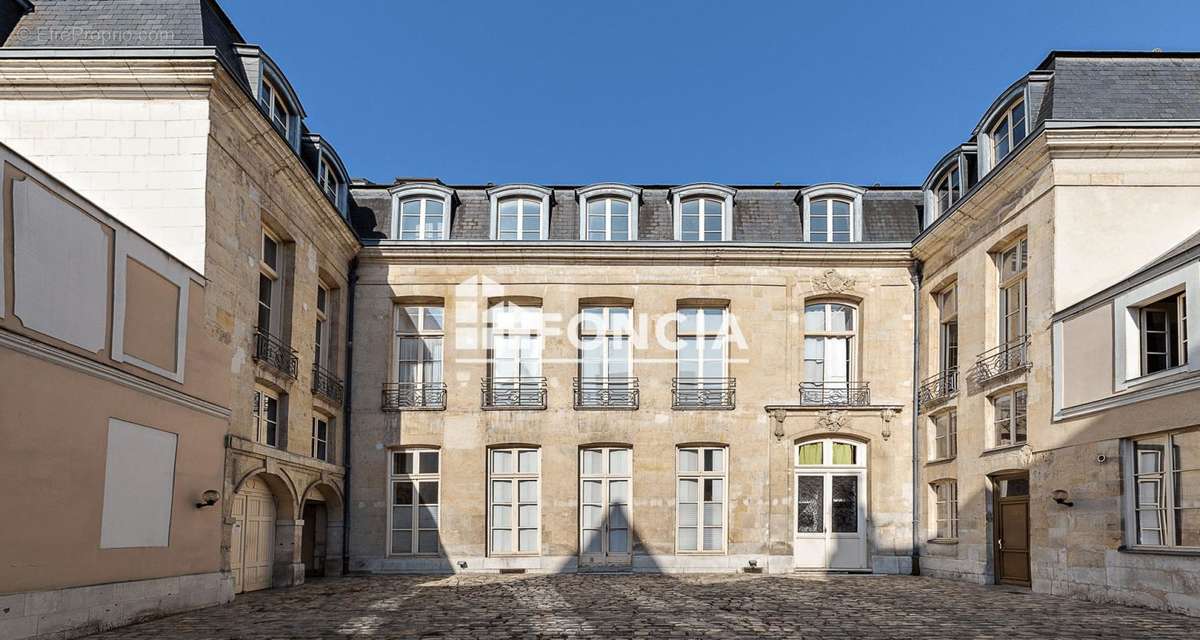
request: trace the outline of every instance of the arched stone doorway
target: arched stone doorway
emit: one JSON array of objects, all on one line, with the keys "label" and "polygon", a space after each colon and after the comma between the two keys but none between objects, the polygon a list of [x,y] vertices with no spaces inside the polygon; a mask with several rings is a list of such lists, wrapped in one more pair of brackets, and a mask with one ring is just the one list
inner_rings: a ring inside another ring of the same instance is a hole
[{"label": "arched stone doorway", "polygon": [[324,481],[318,481],[309,487],[305,493],[302,512],[303,526],[301,540],[300,558],[305,568],[304,573],[306,577],[336,576],[343,574],[343,504],[341,495],[336,486]]},{"label": "arched stone doorway", "polygon": [[233,575],[235,593],[258,590],[276,586],[288,586],[295,583],[295,539],[296,506],[295,494],[287,481],[271,473],[260,472],[250,474],[240,482],[231,503],[230,514],[232,525],[230,551],[230,568]]}]

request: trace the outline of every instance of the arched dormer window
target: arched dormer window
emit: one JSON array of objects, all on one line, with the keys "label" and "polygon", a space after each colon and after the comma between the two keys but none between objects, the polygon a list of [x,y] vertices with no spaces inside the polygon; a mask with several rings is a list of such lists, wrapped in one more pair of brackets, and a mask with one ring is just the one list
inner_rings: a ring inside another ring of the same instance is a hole
[{"label": "arched dormer window", "polygon": [[993,166],[1005,157],[1025,138],[1027,131],[1027,117],[1024,98],[1022,96],[1014,101],[998,116],[989,129],[988,133],[992,150]]},{"label": "arched dormer window", "polygon": [[866,189],[844,184],[823,184],[802,189],[799,194],[800,204],[803,214],[804,241],[809,242],[832,243],[854,242],[861,240],[862,230],[862,195]]},{"label": "arched dormer window", "polygon": [[576,195],[579,201],[579,240],[624,241],[637,239],[638,217],[641,189],[622,184],[610,183],[601,183],[576,190]]},{"label": "arched dormer window", "polygon": [[670,195],[673,203],[674,221],[674,236],[675,240],[711,242],[732,240],[732,223],[735,189],[710,183],[697,183],[671,189]]},{"label": "arched dormer window", "polygon": [[536,185],[507,185],[487,190],[491,206],[491,227],[490,238],[497,240],[542,240],[548,238],[548,226],[552,191]]},{"label": "arched dormer window", "polygon": [[923,187],[925,194],[925,216],[924,225],[928,226],[939,217],[946,214],[963,196],[975,184],[974,175],[976,168],[976,146],[972,144],[963,144],[944,156],[928,177]]},{"label": "arched dormer window", "polygon": [[301,135],[301,122],[305,114],[296,93],[278,66],[261,48],[255,45],[241,44],[235,46],[235,50],[241,61],[261,110],[271,125],[295,151],[300,151]]},{"label": "arched dormer window", "polygon": [[981,178],[1000,163],[1026,138],[1032,125],[1030,109],[1030,84],[1043,83],[1046,79],[1032,74],[1018,80],[996,99],[977,125],[973,133],[978,150],[980,167],[979,176]]},{"label": "arched dormer window", "polygon": [[399,240],[443,240],[449,237],[449,224],[452,208],[453,190],[437,183],[410,183],[391,189],[392,201],[392,218],[389,238]]}]

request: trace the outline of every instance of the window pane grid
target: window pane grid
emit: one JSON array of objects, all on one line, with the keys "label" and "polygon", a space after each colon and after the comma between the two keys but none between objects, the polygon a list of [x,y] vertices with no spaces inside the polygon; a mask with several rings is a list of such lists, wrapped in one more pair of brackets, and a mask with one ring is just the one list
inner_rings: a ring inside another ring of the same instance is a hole
[{"label": "window pane grid", "polygon": [[850,242],[853,238],[853,205],[850,201],[833,198],[823,198],[810,201],[809,205],[807,239],[811,242],[834,243]]},{"label": "window pane grid", "polygon": [[958,539],[958,514],[957,481],[941,481],[933,484],[936,497],[935,506],[935,523],[936,531],[934,536],[938,539]]},{"label": "window pane grid", "polygon": [[723,239],[724,225],[724,201],[706,197],[687,199],[681,203],[680,232],[682,241],[718,241]]},{"label": "window pane grid", "polygon": [[541,240],[542,201],[524,197],[502,199],[497,205],[498,239],[503,240]]},{"label": "window pane grid", "polygon": [[722,447],[689,447],[677,449],[677,503],[676,542],[677,552],[721,552],[725,547],[726,448]]},{"label": "window pane grid", "polygon": [[540,528],[539,451],[535,449],[490,449],[489,454],[489,552],[495,555],[537,555],[540,551]]},{"label": "window pane grid", "polygon": [[389,554],[394,555],[440,554],[440,451],[428,449],[408,449],[392,452],[390,483],[391,509],[389,516]]},{"label": "window pane grid", "polygon": [[444,239],[445,219],[448,207],[446,202],[440,198],[424,197],[416,197],[401,201],[399,205],[399,235],[401,240],[423,240]]},{"label": "window pane grid", "polygon": [[1132,485],[1132,504],[1130,510],[1134,516],[1132,525],[1135,545],[1179,548],[1191,550],[1200,549],[1200,497],[1195,487],[1200,486],[1200,430],[1191,429],[1138,440],[1132,443],[1133,460],[1131,477]]},{"label": "window pane grid", "polygon": [[395,361],[394,380],[399,383],[412,384],[439,383],[443,381],[444,310],[439,306],[413,306],[397,305],[395,313],[396,320],[394,354]]}]

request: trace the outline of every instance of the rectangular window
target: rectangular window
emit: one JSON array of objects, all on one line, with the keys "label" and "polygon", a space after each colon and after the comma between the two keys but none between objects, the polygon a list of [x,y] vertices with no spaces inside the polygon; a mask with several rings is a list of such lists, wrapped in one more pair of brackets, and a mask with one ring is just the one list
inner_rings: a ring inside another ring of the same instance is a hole
[{"label": "rectangular window", "polygon": [[540,524],[539,451],[535,449],[507,448],[489,450],[489,552],[494,555],[508,555],[515,554],[536,555],[540,553]]},{"label": "rectangular window", "polygon": [[542,323],[542,311],[539,306],[523,305],[505,301],[492,307],[489,311],[490,344],[488,406],[540,406],[544,401],[544,389],[541,383]]},{"label": "rectangular window", "polygon": [[614,380],[626,380],[631,376],[632,354],[630,345],[631,311],[628,307],[586,307],[581,310],[580,337],[580,378],[603,381]]},{"label": "rectangular window", "polygon": [[1018,99],[1001,115],[997,118],[990,132],[993,153],[992,166],[997,164],[1013,150],[1024,138],[1026,134],[1026,120],[1025,107],[1023,99]]},{"label": "rectangular window", "polygon": [[1138,310],[1141,351],[1141,375],[1148,375],[1187,364],[1187,336],[1186,293],[1178,293],[1142,307]]},{"label": "rectangular window", "polygon": [[329,338],[329,329],[328,308],[330,301],[330,292],[323,284],[317,284],[315,338],[314,342],[315,356],[314,363],[323,369],[331,369],[330,356],[328,352]]},{"label": "rectangular window", "polygon": [[391,498],[389,555],[438,554],[440,550],[439,530],[440,514],[439,484],[440,478],[440,451],[432,449],[407,449],[391,452],[390,494]]},{"label": "rectangular window", "polygon": [[1000,331],[1002,345],[1023,339],[1026,335],[1027,317],[1027,293],[1026,274],[1028,263],[1028,239],[1022,239],[1000,254],[1001,291],[1000,306],[1002,317]]},{"label": "rectangular window", "polygon": [[726,358],[726,309],[718,307],[682,308],[678,310],[677,336],[679,345],[677,355],[677,376],[682,379],[695,380],[725,378],[727,369]]},{"label": "rectangular window", "polygon": [[411,306],[397,305],[394,352],[396,359],[393,374],[395,381],[404,384],[417,385],[442,383],[443,377],[444,315],[442,306]]},{"label": "rectangular window", "polygon": [[320,162],[320,168],[321,168],[319,181],[321,189],[332,202],[336,205],[338,204],[338,195],[340,183],[331,163],[322,154]]},{"label": "rectangular window", "polygon": [[935,517],[935,539],[944,540],[958,539],[958,503],[957,482],[953,480],[944,480],[931,484],[935,495],[934,507]]},{"label": "rectangular window", "polygon": [[1126,517],[1133,543],[1139,546],[1181,548],[1200,551],[1200,430],[1190,429],[1127,442],[1133,462],[1126,469],[1127,506],[1133,518]]},{"label": "rectangular window", "polygon": [[677,526],[676,549],[680,552],[720,552],[725,550],[726,488],[726,447],[687,447],[677,449]]},{"label": "rectangular window", "polygon": [[312,457],[322,461],[331,462],[331,447],[329,446],[331,430],[330,427],[332,420],[321,416],[313,418],[312,445]]},{"label": "rectangular window", "polygon": [[273,447],[279,447],[280,423],[280,398],[271,392],[260,388],[255,390],[253,396],[252,419],[256,442]]},{"label": "rectangular window", "polygon": [[805,306],[804,382],[843,386],[852,379],[854,366],[855,308],[849,305],[833,303],[816,303]]},{"label": "rectangular window", "polygon": [[952,286],[938,294],[938,299],[940,314],[940,355],[941,373],[958,370],[958,332],[957,309],[957,297],[956,286]]},{"label": "rectangular window", "polygon": [[1024,443],[1027,439],[1027,391],[1023,389],[1018,389],[993,397],[992,401],[994,418],[994,431],[993,446],[1000,447]]},{"label": "rectangular window", "polygon": [[288,112],[280,93],[269,79],[263,78],[260,102],[266,112],[270,122],[285,139],[289,138],[289,131]]},{"label": "rectangular window", "polygon": [[957,412],[952,410],[932,418],[934,426],[934,446],[932,451],[934,460],[942,460],[957,457]]},{"label": "rectangular window", "polygon": [[280,240],[264,227],[261,236],[261,250],[258,307],[257,330],[262,333],[274,336],[280,335],[282,299],[282,287],[280,270],[281,246]]},{"label": "rectangular window", "polygon": [[957,165],[944,173],[937,183],[934,189],[938,205],[938,215],[945,214],[949,209],[962,196],[962,183],[960,170]]}]

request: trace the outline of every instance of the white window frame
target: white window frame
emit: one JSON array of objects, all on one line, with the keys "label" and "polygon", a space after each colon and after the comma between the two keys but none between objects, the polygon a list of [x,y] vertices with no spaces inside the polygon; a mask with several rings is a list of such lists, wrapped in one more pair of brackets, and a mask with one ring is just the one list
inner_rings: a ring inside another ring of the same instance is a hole
[{"label": "white window frame", "polygon": [[403,202],[418,199],[434,200],[441,201],[443,209],[443,218],[441,237],[426,237],[425,218],[426,202],[421,203],[421,215],[418,225],[419,240],[444,240],[449,238],[452,211],[451,206],[454,194],[453,190],[435,183],[414,183],[395,187],[389,190],[392,200],[389,234],[389,240],[401,240],[401,206]]},{"label": "white window frame", "polygon": [[1184,294],[1185,308],[1181,311],[1185,320],[1200,317],[1196,310],[1200,305],[1200,261],[1193,261],[1121,294],[1114,299],[1114,390],[1120,392],[1184,372],[1200,372],[1200,322],[1186,322],[1186,332],[1181,331],[1178,338],[1186,347],[1186,355],[1181,352],[1182,365],[1147,375],[1142,375],[1143,357],[1141,347],[1142,308],[1173,295]]},{"label": "white window frame", "polygon": [[[632,557],[634,523],[633,514],[633,450],[632,446],[614,445],[612,446],[582,446],[579,453],[579,489],[580,503],[579,526],[579,547],[581,556]],[[614,505],[622,507],[625,514],[626,550],[614,552],[610,550],[610,539],[607,534],[611,531],[603,521],[600,526],[601,546],[600,552],[588,552],[586,544],[585,530],[598,530],[594,528],[585,528],[585,510],[586,506],[599,506],[606,515]],[[611,454],[615,451],[627,451],[628,465],[626,473],[614,473],[611,467]],[[624,482],[626,487],[625,502],[613,504],[610,498],[611,493],[610,486],[613,481]],[[589,482],[599,482],[601,487],[600,504],[585,501],[585,485]],[[601,459],[601,469],[597,472],[587,473],[584,460],[588,452],[599,452]]]},{"label": "white window frame", "polygon": [[[490,306],[488,312],[488,351],[487,372],[489,378],[496,379],[496,346],[497,338],[532,338],[535,353],[527,359],[525,352],[518,349],[515,360],[517,377],[541,377],[544,350],[543,327],[544,318],[541,304],[525,303],[509,300],[500,300]],[[507,306],[515,308],[519,326],[513,326],[497,322],[495,317],[499,309]],[[520,373],[523,363],[530,363],[531,376],[521,376]],[[532,316],[526,316],[526,312],[536,312],[536,320],[531,327],[529,321]],[[498,376],[506,379],[515,376]],[[522,345],[518,342],[518,348]]]},{"label": "white window frame", "polygon": [[[1176,532],[1175,514],[1181,501],[1176,492],[1176,485],[1184,483],[1175,476],[1186,472],[1195,473],[1200,467],[1177,468],[1174,452],[1176,438],[1185,434],[1196,438],[1197,432],[1195,426],[1147,436],[1121,440],[1122,461],[1122,475],[1123,487],[1122,506],[1124,514],[1125,547],[1137,549],[1195,552],[1200,551],[1200,546],[1188,546],[1175,544]],[[1157,453],[1157,472],[1143,472],[1139,469],[1142,453]],[[1142,503],[1138,492],[1141,485],[1147,483],[1154,485],[1158,500],[1153,503]],[[1140,527],[1139,512],[1159,512],[1158,527]],[[1144,530],[1159,531],[1162,544],[1146,544],[1139,542],[1139,534]],[[1151,443],[1162,447],[1161,451],[1138,452],[1138,443]]]},{"label": "white window frame", "polygon": [[[1028,391],[1025,385],[1004,390],[989,397],[991,417],[990,449],[1000,449],[1028,445],[1029,430],[1028,409]],[[1000,418],[998,404],[999,400],[1007,400],[1010,408],[1010,416],[1004,420]],[[1011,441],[1006,443],[1000,441],[1000,427],[1002,422],[1008,425]],[[1025,440],[1017,440],[1019,418],[1024,420]],[[1017,413],[1018,404],[1017,396],[1024,396],[1024,413]]]},{"label": "white window frame", "polygon": [[700,228],[700,242],[732,241],[734,198],[737,190],[725,186],[709,183],[696,183],[682,186],[671,189],[669,195],[673,208],[673,236],[676,241],[683,241],[682,230],[683,201],[701,197],[708,200],[722,203],[722,228],[719,237],[710,238],[705,235],[703,224],[703,215],[701,215]]},{"label": "white window frame", "polygon": [[810,234],[811,226],[811,206],[813,201],[827,199],[838,199],[851,202],[850,223],[850,242],[860,242],[862,238],[863,213],[862,208],[862,197],[866,189],[843,183],[827,183],[811,186],[801,190],[797,196],[801,209],[803,218],[802,223],[805,242],[824,243],[832,243],[832,225],[827,226],[825,239],[815,238]]},{"label": "white window frame", "polygon": [[316,365],[326,370],[332,370],[332,359],[330,351],[330,323],[329,314],[334,290],[319,281],[317,285],[317,293],[315,305],[315,312],[314,361]]},{"label": "white window frame", "polygon": [[[284,412],[283,403],[281,395],[260,386],[256,386],[252,398],[252,411],[251,422],[254,428],[254,441],[260,444],[274,448],[280,448],[282,431],[285,427],[283,416]],[[272,399],[275,404],[275,419],[273,423],[275,436],[273,442],[270,437],[272,422],[269,418],[268,408]]]},{"label": "white window frame", "polygon": [[[1009,101],[1003,109],[991,120],[987,129],[988,147],[991,162],[990,166],[993,168],[1014,151],[1017,146],[1029,135],[1030,115],[1028,111],[1028,105],[1023,91],[1017,97]],[[1013,130],[1017,123],[1023,124],[1023,132],[1020,138],[1014,137]],[[997,150],[1001,142],[1006,143],[1008,147],[1004,154],[999,154]],[[1014,113],[1018,106],[1023,107],[1020,121],[1014,118]],[[1005,130],[1003,141],[999,138],[998,133],[1003,126]]]},{"label": "white window frame", "polygon": [[[429,447],[408,447],[388,450],[388,477],[386,502],[387,506],[387,556],[441,556],[441,540],[440,533],[442,485],[440,481],[440,471],[443,466],[440,449]],[[411,483],[413,487],[413,501],[407,505],[400,505],[395,502],[396,485],[403,482]],[[438,539],[438,549],[434,551],[419,551],[419,542],[420,532],[434,531]],[[437,487],[437,501],[430,504],[420,504],[420,487],[421,483],[434,483]],[[395,506],[408,506],[411,510],[409,528],[396,528],[394,520]],[[422,505],[436,507],[435,527],[420,527],[420,513]],[[398,531],[411,531],[410,546],[408,550],[394,549],[394,534]],[[427,472],[421,463],[422,454],[433,454],[437,459],[437,470]],[[400,472],[398,462],[401,456],[412,455],[413,467],[411,472]]]},{"label": "white window frame", "polygon": [[[579,376],[581,380],[603,380],[606,386],[610,378],[611,346],[614,341],[623,340],[626,344],[625,368],[628,373],[626,377],[633,378],[633,340],[632,331],[633,315],[631,306],[615,304],[586,304],[581,307],[579,329],[580,342],[579,351]],[[602,375],[598,377],[585,377],[583,366],[585,360],[584,349],[585,342],[593,339],[599,341],[600,363]],[[588,310],[600,310],[600,326],[598,327],[587,321]],[[612,319],[614,310],[621,310],[626,319],[624,326],[615,327]]]},{"label": "white window frame", "polygon": [[[691,305],[678,308],[678,320],[676,324],[676,339],[680,346],[685,338],[696,339],[698,343],[696,363],[700,374],[697,378],[682,377],[679,365],[682,361],[681,355],[682,349],[676,349],[676,377],[683,380],[707,379],[703,374],[705,358],[703,344],[707,338],[719,338],[722,349],[721,372],[721,378],[729,378],[729,310],[727,306],[716,306]],[[696,311],[696,330],[692,332],[683,332],[682,327],[682,313]],[[719,310],[721,314],[720,324],[717,328],[708,327],[706,310]]]},{"label": "white window frame", "polygon": [[[487,448],[487,464],[488,476],[487,493],[488,499],[487,526],[487,545],[489,557],[524,556],[539,556],[541,552],[541,520],[543,505],[541,492],[542,484],[540,474],[542,465],[540,448],[525,446],[502,446]],[[537,510],[535,544],[533,551],[520,551],[520,531],[532,528],[520,526],[520,506],[536,505]],[[495,550],[493,530],[509,529],[510,533],[511,550],[506,551]],[[520,495],[520,483],[534,480],[537,490],[536,503],[522,502]],[[512,472],[497,472],[495,468],[495,452],[510,451],[512,466]],[[497,504],[494,489],[495,482],[509,482],[511,487],[511,500]],[[508,506],[510,510],[509,525],[505,527],[497,527],[494,521],[494,510],[495,506]],[[530,472],[521,470],[520,461],[522,452],[533,452],[537,470]]]},{"label": "white window frame", "polygon": [[[999,336],[998,345],[1004,345],[1028,336],[1028,237],[1024,236],[995,253],[999,277],[999,292],[998,309],[999,323]],[[1020,299],[1016,312],[1010,312],[1008,303],[1010,295],[1018,295]],[[1009,327],[1009,318],[1019,314],[1019,331],[1014,334]],[[1010,273],[1006,273],[1007,258],[1011,254],[1016,260],[1016,268]]]},{"label": "white window frame", "polygon": [[319,184],[323,192],[340,210],[341,204],[341,189],[343,185],[343,181],[327,153],[323,152],[319,154]]},{"label": "white window frame", "polygon": [[[326,462],[332,463],[332,439],[333,419],[321,414],[314,414],[312,418],[312,444],[311,457]],[[319,425],[324,425],[324,437],[321,437]],[[321,446],[324,448],[324,455],[319,455]]]},{"label": "white window frame", "polygon": [[[393,309],[393,351],[391,367],[391,379],[395,382],[402,382],[400,378],[401,356],[401,343],[405,340],[416,340],[424,344],[428,341],[440,341],[439,358],[426,360],[424,347],[417,352],[418,358],[415,362],[413,379],[405,382],[417,385],[443,383],[445,376],[444,366],[445,350],[445,315],[443,305],[439,303],[411,304],[397,302]],[[414,331],[400,326],[400,318],[405,309],[415,309],[417,320]],[[442,318],[440,327],[434,326],[426,326],[427,310],[436,309]],[[434,368],[439,374],[436,380],[425,380],[425,367],[427,363],[438,363]]]},{"label": "white window frame", "polygon": [[957,458],[957,409],[949,409],[929,416],[930,432],[930,440],[929,461],[943,461]]},{"label": "white window frame", "polygon": [[[729,448],[724,445],[681,445],[676,447],[675,502],[675,553],[682,555],[725,555],[728,543],[729,491],[728,481],[730,460]],[[704,487],[708,480],[721,480],[721,545],[719,549],[704,549],[704,531],[706,527],[704,517]],[[679,533],[681,528],[679,519],[680,503],[679,487],[683,480],[695,480],[697,486],[696,507],[696,549],[683,549],[680,544]],[[683,451],[697,451],[697,470],[684,470],[681,463]],[[720,452],[721,465],[719,470],[705,470],[706,452]]]},{"label": "white window frame", "polygon": [[[934,200],[937,206],[938,216],[943,215],[963,196],[963,172],[959,163],[955,161],[945,170],[934,183],[933,190]],[[943,190],[943,184],[945,189],[946,198],[944,202],[941,194]]]},{"label": "white window frame", "polygon": [[[859,320],[859,311],[857,306],[848,302],[839,300],[813,300],[805,302],[804,311],[804,341],[802,345],[802,376],[804,382],[819,383],[849,383],[857,380],[858,366],[857,351],[858,347],[857,332]],[[829,380],[830,371],[828,353],[828,345],[834,340],[846,340],[846,380]],[[822,380],[808,380],[807,369],[803,364],[808,362],[807,344],[810,339],[819,339],[822,344]],[[832,330],[833,306],[849,308],[851,315],[851,329],[844,331]],[[808,309],[821,306],[824,319],[822,330],[809,329],[807,323]]]},{"label": "white window frame", "polygon": [[260,92],[260,103],[267,112],[267,119],[271,124],[290,145],[292,140],[291,127],[293,113],[283,93],[279,89],[279,85],[264,72],[261,79],[262,85]]},{"label": "white window frame", "polygon": [[933,526],[933,541],[953,541],[958,539],[959,530],[958,495],[958,485],[956,479],[942,479],[929,483],[933,497],[931,503],[933,513],[929,523]]},{"label": "white window frame", "polygon": [[584,241],[588,240],[588,204],[592,201],[602,199],[609,200],[605,207],[606,215],[606,229],[604,241],[623,241],[613,240],[611,229],[611,199],[621,199],[629,202],[629,236],[626,240],[633,241],[638,239],[638,213],[642,189],[618,183],[601,183],[579,189],[575,191],[579,204],[579,240]]},{"label": "white window frame", "polygon": [[[951,371],[957,371],[959,367],[958,310],[958,298],[957,283],[953,283],[940,291],[936,294],[939,313],[939,373],[945,373]],[[953,341],[950,340],[953,333]]]},{"label": "white window frame", "polygon": [[[258,327],[259,330],[264,330],[273,337],[281,338],[282,321],[283,282],[281,264],[283,258],[284,244],[279,237],[263,225],[261,229],[259,270],[261,276],[265,276],[271,283],[271,291],[266,305],[263,303],[261,290],[262,280],[260,276],[258,297],[258,310],[266,308],[268,316],[268,327]],[[268,240],[275,245],[275,264],[268,263],[266,255],[266,248]]]},{"label": "white window frame", "polygon": [[[501,202],[516,198],[522,201],[518,205],[518,220],[516,241],[547,240],[549,229],[549,218],[553,191],[541,186],[526,184],[515,184],[488,189],[486,193],[490,201],[490,239],[499,241],[500,237],[499,221],[500,223],[499,208]],[[523,212],[524,203],[529,201],[540,203],[539,218],[539,237],[535,239],[524,238]]]}]

